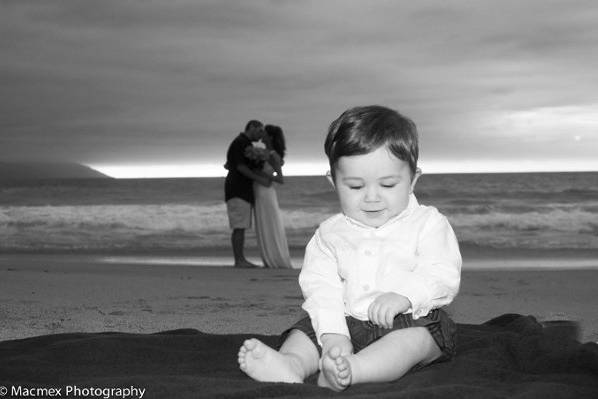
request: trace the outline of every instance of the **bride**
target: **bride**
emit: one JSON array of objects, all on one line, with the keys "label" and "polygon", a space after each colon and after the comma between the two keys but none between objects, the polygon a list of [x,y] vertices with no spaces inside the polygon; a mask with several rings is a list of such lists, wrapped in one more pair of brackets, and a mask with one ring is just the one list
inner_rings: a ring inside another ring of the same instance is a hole
[{"label": "bride", "polygon": [[[254,182],[253,186],[255,197],[255,205],[256,233],[262,259],[265,267],[274,268],[292,268],[284,226],[274,185],[268,187]],[[268,156],[263,167],[263,172],[271,177],[273,182],[284,184],[282,168],[286,147],[282,129],[278,126],[266,125],[263,141],[268,152]]]}]

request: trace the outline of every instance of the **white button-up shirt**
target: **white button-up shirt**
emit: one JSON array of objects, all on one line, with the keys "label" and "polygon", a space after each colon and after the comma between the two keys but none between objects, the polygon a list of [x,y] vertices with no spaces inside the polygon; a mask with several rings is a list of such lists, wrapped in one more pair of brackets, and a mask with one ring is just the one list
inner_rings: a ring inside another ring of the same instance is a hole
[{"label": "white button-up shirt", "polygon": [[382,293],[395,292],[408,298],[413,306],[405,313],[411,313],[414,319],[427,315],[430,310],[449,304],[457,294],[460,283],[460,274],[462,261],[456,237],[447,219],[433,207],[420,205],[412,194],[407,207],[403,212],[377,228],[367,226],[342,214],[334,215],[321,224],[308,244],[299,281],[305,300],[303,307],[310,317],[319,342],[322,334],[333,333],[349,336],[345,314],[360,320],[368,320],[368,307]]}]

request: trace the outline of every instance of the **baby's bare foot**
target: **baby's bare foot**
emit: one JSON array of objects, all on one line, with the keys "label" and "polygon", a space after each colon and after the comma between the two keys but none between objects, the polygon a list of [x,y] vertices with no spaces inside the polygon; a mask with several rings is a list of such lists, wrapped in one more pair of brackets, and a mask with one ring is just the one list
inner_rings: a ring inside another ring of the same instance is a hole
[{"label": "baby's bare foot", "polygon": [[318,385],[329,388],[336,391],[342,391],[349,387],[351,383],[351,369],[350,364],[346,357],[341,355],[341,349],[337,347],[332,347],[327,353],[323,354],[321,361],[321,372],[318,381]]},{"label": "baby's bare foot", "polygon": [[290,359],[286,356],[269,347],[256,339],[247,339],[241,347],[238,354],[238,362],[241,370],[255,380],[265,382],[277,382],[300,383],[303,381],[296,372]]}]

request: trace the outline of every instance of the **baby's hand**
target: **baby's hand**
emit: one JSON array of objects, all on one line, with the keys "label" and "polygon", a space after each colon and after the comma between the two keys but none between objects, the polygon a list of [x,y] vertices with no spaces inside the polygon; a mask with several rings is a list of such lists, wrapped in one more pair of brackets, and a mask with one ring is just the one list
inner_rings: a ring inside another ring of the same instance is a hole
[{"label": "baby's hand", "polygon": [[324,334],[321,336],[322,348],[322,353],[324,354],[333,347],[339,347],[341,350],[341,355],[347,355],[353,353],[353,347],[351,341],[347,336],[340,334]]},{"label": "baby's hand", "polygon": [[371,322],[385,328],[392,328],[394,319],[395,316],[408,310],[411,306],[409,299],[399,294],[390,292],[379,295],[368,308],[368,317]]}]

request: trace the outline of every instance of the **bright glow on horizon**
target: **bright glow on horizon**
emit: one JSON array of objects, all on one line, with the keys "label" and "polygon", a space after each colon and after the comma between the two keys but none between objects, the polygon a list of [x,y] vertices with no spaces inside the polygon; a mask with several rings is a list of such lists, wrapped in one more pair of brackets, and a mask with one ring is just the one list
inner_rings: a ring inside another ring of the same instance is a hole
[{"label": "bright glow on horizon", "polygon": [[[166,178],[207,177],[225,177],[227,172],[221,164],[201,163],[203,164],[163,164],[159,165],[147,164],[125,165],[108,165],[100,164],[88,166],[104,174],[114,178]],[[297,162],[284,165],[284,174],[288,176],[307,175],[324,175],[328,169],[328,164],[323,162]]]},{"label": "bright glow on horizon", "polygon": [[[498,173],[535,172],[564,172],[587,171],[598,171],[598,160],[512,160],[466,160],[428,161],[422,160],[419,165],[424,174],[459,173]],[[221,164],[202,163],[204,164],[167,164],[157,165],[151,164],[123,165],[86,165],[104,174],[114,178],[180,178],[203,177],[226,177],[226,171]],[[329,167],[326,162],[290,162],[284,165],[284,174],[288,176],[324,176]]]},{"label": "bright glow on horizon", "polygon": [[181,178],[190,177],[210,177],[225,176],[226,171],[222,165],[212,164],[137,164],[133,165],[87,165],[90,167],[104,174],[114,178],[172,178],[177,177]]},{"label": "bright glow on horizon", "polygon": [[578,160],[572,159],[550,160],[487,160],[463,159],[465,160],[429,161],[423,161],[418,164],[424,174],[471,173],[509,173],[532,172],[573,172],[598,171],[598,160]]}]

